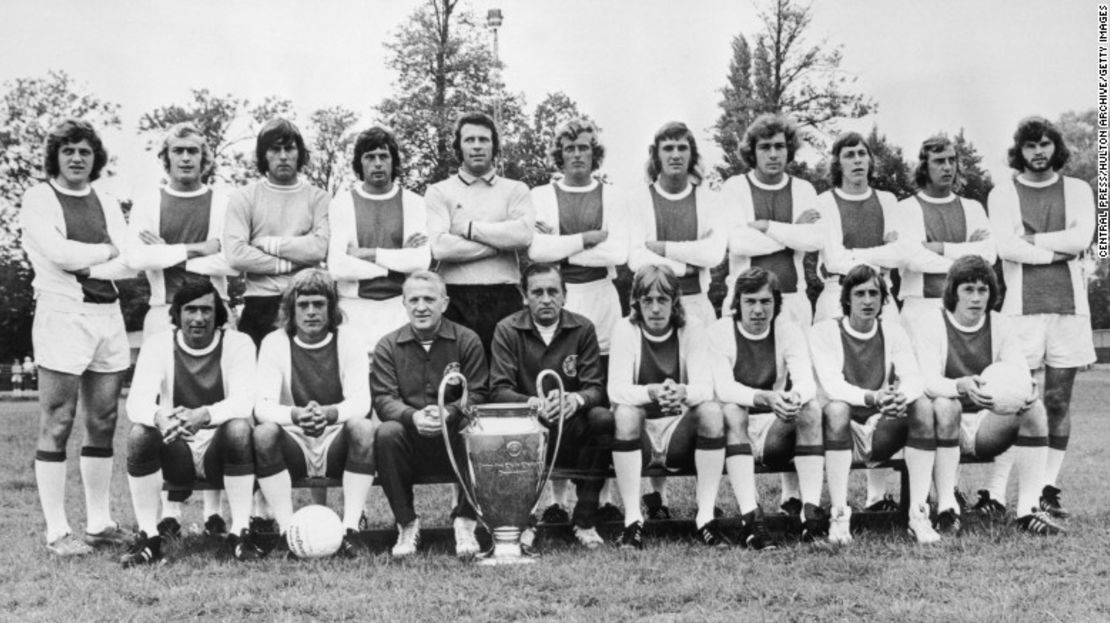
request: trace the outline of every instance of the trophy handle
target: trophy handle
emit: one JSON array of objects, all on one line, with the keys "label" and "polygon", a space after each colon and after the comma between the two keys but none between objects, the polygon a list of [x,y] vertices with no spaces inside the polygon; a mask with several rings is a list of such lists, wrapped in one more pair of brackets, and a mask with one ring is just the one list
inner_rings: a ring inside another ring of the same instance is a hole
[{"label": "trophy handle", "polygon": [[464,419],[468,401],[468,389],[466,377],[459,372],[449,372],[441,381],[438,391],[438,406],[441,412],[440,418],[442,437],[444,441],[448,458],[462,490],[467,499],[480,518],[483,516],[476,501],[476,496],[471,490],[462,474],[455,457],[447,428],[446,407],[444,402],[445,392],[450,381],[457,378],[462,384],[463,390],[461,402]]},{"label": "trophy handle", "polygon": [[[553,453],[540,481],[535,495],[538,501],[539,497],[542,493],[553,471],[557,458],[563,431],[564,418],[561,412],[558,418],[557,435]],[[560,376],[554,371],[550,369],[544,369],[537,376],[535,385],[538,394],[541,400],[546,400],[543,394],[543,388],[542,381],[547,376],[552,376],[555,380],[558,387],[559,395],[559,405],[563,404],[565,391],[563,383]]]}]

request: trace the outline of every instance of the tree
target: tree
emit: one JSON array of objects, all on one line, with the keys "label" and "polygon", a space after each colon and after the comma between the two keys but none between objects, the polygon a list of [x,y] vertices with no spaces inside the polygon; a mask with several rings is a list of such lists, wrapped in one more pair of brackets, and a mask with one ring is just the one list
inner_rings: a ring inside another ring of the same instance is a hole
[{"label": "tree", "polygon": [[383,121],[405,140],[401,145],[406,187],[422,192],[427,185],[446,178],[455,162],[452,146],[454,120],[460,113],[477,110],[493,114],[499,101],[501,113],[500,126],[502,146],[517,138],[524,124],[523,95],[506,93],[495,78],[498,63],[486,43],[482,31],[470,11],[458,8],[459,0],[431,0],[415,11],[386,45],[389,55],[387,63],[398,75],[393,96],[385,98],[377,107]]},{"label": "tree", "polygon": [[[754,38],[754,50],[749,49],[746,39],[740,34],[733,41],[733,55],[721,105],[722,113],[715,126],[715,139],[726,155],[726,162],[721,168],[722,178],[742,172],[744,168],[735,155],[738,144],[749,123],[759,114],[766,112],[789,113],[801,127],[816,130],[823,134],[833,134],[837,119],[862,117],[875,111],[878,106],[872,99],[854,90],[856,78],[839,69],[842,59],[841,46],[830,45],[826,39],[811,45],[806,39],[812,20],[811,6],[792,0],[773,0],[771,7],[758,15],[764,29]],[[807,132],[804,138],[817,145],[823,143],[819,137]]]},{"label": "tree", "polygon": [[740,157],[738,152],[740,141],[746,129],[757,113],[759,104],[753,97],[751,78],[751,55],[748,43],[743,35],[735,35],[731,41],[732,52],[726,86],[721,91],[724,97],[719,104],[723,111],[714,126],[714,140],[723,152],[724,164],[715,167],[722,178],[747,171],[749,167]]},{"label": "tree", "polygon": [[1069,111],[1064,113],[1056,120],[1055,124],[1061,131],[1064,141],[1071,153],[1070,160],[1063,170],[1064,175],[1073,176],[1088,182],[1094,180],[1097,175],[1097,158],[1098,152],[1096,138],[1096,131],[1099,126],[1096,108],[1092,108],[1081,111]]},{"label": "tree", "polygon": [[253,141],[262,125],[269,119],[280,116],[293,119],[295,115],[291,101],[271,95],[256,105],[244,98],[238,98],[232,95],[216,96],[206,89],[191,89],[191,102],[184,105],[172,104],[157,108],[140,116],[138,129],[140,135],[148,135],[147,149],[154,151],[160,148],[166,130],[177,123],[192,122],[204,136],[213,154],[215,167],[206,177],[205,182],[216,180],[235,185],[242,185],[257,177],[253,153]]},{"label": "tree", "polygon": [[983,205],[987,206],[987,198],[993,186],[990,173],[981,167],[982,158],[973,143],[967,140],[962,127],[953,138],[959,169],[960,184],[959,193],[968,198],[978,201]]},{"label": "tree", "polygon": [[334,106],[317,110],[310,115],[310,132],[312,136],[310,151],[311,157],[304,172],[305,177],[313,184],[334,196],[341,186],[353,178],[350,162],[353,155],[354,134],[350,131],[359,119],[358,113],[341,106]]},{"label": "tree", "polygon": [[866,138],[866,142],[871,154],[872,164],[871,185],[877,189],[891,192],[900,200],[913,195],[916,191],[911,170],[904,158],[902,148],[889,143],[885,135],[879,134],[877,126],[873,126]]},{"label": "tree", "polygon": [[568,121],[581,118],[591,119],[579,111],[577,103],[563,92],[548,93],[544,100],[537,105],[532,117],[531,124],[523,128],[518,138],[505,146],[502,158],[505,176],[522,181],[532,187],[548,183],[552,177],[552,165],[548,158],[548,150],[554,139],[558,127]]},{"label": "tree", "polygon": [[[18,78],[4,83],[3,92],[0,96],[0,154],[0,352],[21,357],[31,352],[31,325],[33,305],[32,272],[19,240],[17,217],[25,191],[44,179],[43,149],[48,132],[62,120],[70,117],[81,118],[89,122],[101,133],[106,129],[120,129],[119,105],[88,93],[86,85],[79,83],[63,71],[49,71],[45,77]],[[106,177],[112,175],[115,162],[112,158],[102,173]]]}]

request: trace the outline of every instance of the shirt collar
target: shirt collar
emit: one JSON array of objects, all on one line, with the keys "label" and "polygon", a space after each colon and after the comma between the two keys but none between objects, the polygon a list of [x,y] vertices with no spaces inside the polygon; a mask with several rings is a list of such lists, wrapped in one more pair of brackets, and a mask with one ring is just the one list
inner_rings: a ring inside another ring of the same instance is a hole
[{"label": "shirt collar", "polygon": [[[453,323],[445,318],[442,318],[439,327],[434,338],[435,339],[443,338],[449,340],[455,340],[457,336],[456,328]],[[398,343],[411,342],[420,342],[419,338],[415,333],[410,322],[401,328],[397,341]]]},{"label": "shirt collar", "polygon": [[482,180],[489,186],[493,186],[495,184],[497,176],[496,171],[492,169],[487,175],[481,177],[475,176],[465,170],[460,168],[458,171],[457,176],[464,185],[471,186],[475,181]]},{"label": "shirt collar", "polygon": [[[531,315],[528,309],[523,309],[510,317],[510,326],[517,329],[526,330],[537,328]],[[581,327],[581,322],[574,315],[563,309],[560,313],[557,328],[566,329]]]}]

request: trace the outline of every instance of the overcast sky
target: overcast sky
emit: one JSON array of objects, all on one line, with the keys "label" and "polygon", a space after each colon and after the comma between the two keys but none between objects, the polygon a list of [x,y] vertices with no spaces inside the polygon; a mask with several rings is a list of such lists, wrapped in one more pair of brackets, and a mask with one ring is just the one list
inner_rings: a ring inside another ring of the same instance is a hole
[{"label": "overcast sky", "polygon": [[[270,94],[291,98],[303,119],[315,108],[339,104],[359,111],[372,121],[374,105],[393,91],[383,44],[420,2],[416,0],[142,0],[3,0],[0,17],[6,31],[0,39],[0,80],[43,75],[49,69],[64,69],[98,96],[121,103],[124,132],[110,137],[109,149],[119,157],[116,192],[127,197],[159,181],[159,166],[134,133],[139,115],[159,105],[185,101],[192,87],[259,100]],[[879,102],[879,113],[841,126],[866,131],[874,124],[911,157],[922,139],[938,129],[954,132],[963,126],[995,177],[1005,174],[1004,152],[1019,118],[1035,112],[1050,117],[1096,105],[1097,3],[1085,1],[1003,0],[960,1],[956,0],[816,0],[809,41],[843,45],[843,70],[857,77],[859,88]],[[524,93],[531,108],[549,92],[564,91],[603,127],[609,177],[619,184],[640,183],[647,144],[665,120],[684,120],[694,129],[710,165],[721,157],[710,138],[730,58],[730,39],[740,32],[752,39],[759,29],[756,4],[748,0],[562,0],[470,0],[479,17],[495,6],[505,14],[499,42],[507,88]]]}]

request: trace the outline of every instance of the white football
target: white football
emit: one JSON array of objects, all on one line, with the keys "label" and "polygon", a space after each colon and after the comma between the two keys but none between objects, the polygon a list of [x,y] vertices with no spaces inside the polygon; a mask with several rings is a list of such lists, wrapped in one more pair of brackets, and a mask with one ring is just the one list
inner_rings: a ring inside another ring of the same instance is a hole
[{"label": "white football", "polygon": [[1003,415],[1012,415],[1020,411],[1032,392],[1032,378],[1028,369],[1023,365],[1018,365],[1011,362],[999,361],[988,366],[980,375],[983,382],[981,390],[992,397],[994,404],[993,412]]},{"label": "white football", "polygon": [[345,533],[342,522],[336,513],[323,505],[309,505],[298,510],[291,519],[286,535],[289,548],[294,555],[301,558],[319,558],[333,555],[338,551]]}]

